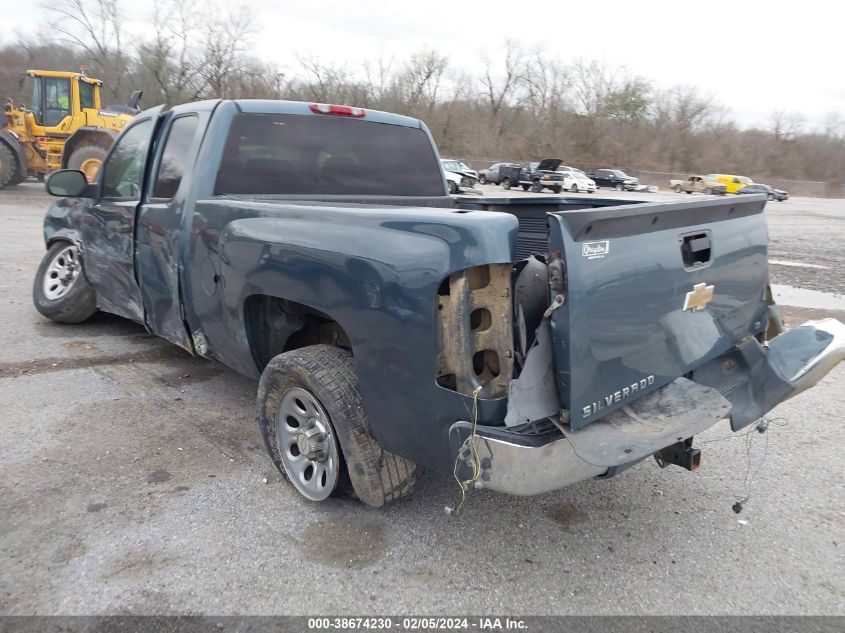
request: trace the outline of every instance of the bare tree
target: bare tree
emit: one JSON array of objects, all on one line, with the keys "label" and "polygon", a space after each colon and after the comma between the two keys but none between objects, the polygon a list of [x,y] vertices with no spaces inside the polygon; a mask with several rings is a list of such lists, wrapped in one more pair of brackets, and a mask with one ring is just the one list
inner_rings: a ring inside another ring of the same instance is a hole
[{"label": "bare tree", "polygon": [[479,80],[482,87],[482,95],[486,102],[493,117],[498,117],[505,105],[510,105],[520,85],[520,71],[524,64],[525,55],[521,46],[514,41],[508,40],[505,44],[502,73],[498,74],[494,69],[495,65],[487,54],[480,55],[483,66],[482,76]]},{"label": "bare tree", "polygon": [[[444,72],[449,64],[446,57],[430,49],[423,49],[412,54],[401,73],[396,77],[396,84],[404,106],[403,109],[410,114],[419,114],[426,113],[430,115],[437,100],[437,94],[440,87]],[[424,107],[418,111],[418,106]]]},{"label": "bare tree", "polygon": [[86,53],[94,70],[106,80],[106,91],[114,98],[121,95],[123,80],[126,75],[131,52],[124,48],[123,14],[120,8],[119,0],[58,0],[57,2],[43,5],[50,16],[52,29],[60,35],[60,40],[67,44],[78,47]]},{"label": "bare tree", "polygon": [[229,93],[230,80],[244,70],[243,59],[255,30],[252,15],[245,6],[227,11],[223,11],[216,7],[210,8],[206,5],[205,9],[209,17],[202,25],[202,48],[199,74],[203,79],[207,96],[224,97]]},{"label": "bare tree", "polygon": [[142,78],[148,74],[160,93],[159,98],[170,105],[196,99],[201,95],[205,87],[201,75],[201,61],[192,42],[201,36],[200,24],[195,21],[198,7],[196,0],[153,0],[153,22],[156,26],[156,32],[151,40],[139,42],[136,67],[136,74]]}]

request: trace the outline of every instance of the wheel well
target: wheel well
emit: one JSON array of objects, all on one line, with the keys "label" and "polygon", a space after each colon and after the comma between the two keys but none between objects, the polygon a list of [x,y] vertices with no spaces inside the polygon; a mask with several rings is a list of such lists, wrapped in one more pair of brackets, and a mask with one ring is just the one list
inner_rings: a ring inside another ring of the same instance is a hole
[{"label": "wheel well", "polygon": [[301,303],[265,295],[251,295],[246,301],[244,307],[244,319],[250,350],[260,372],[272,358],[280,353],[316,344],[329,344],[352,351],[350,339],[339,323],[324,313]]},{"label": "wheel well", "polygon": [[109,133],[103,130],[79,129],[66,142],[62,152],[62,167],[66,168],[70,157],[79,146],[86,145],[94,145],[102,148],[108,150],[116,137]]}]

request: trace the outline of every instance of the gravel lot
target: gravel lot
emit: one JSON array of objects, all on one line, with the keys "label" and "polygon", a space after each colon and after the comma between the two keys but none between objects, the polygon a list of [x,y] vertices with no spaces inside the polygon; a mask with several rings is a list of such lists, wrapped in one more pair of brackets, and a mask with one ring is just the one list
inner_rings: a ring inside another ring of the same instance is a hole
[{"label": "gravel lot", "polygon": [[[30,304],[31,279],[44,250],[39,226],[49,201],[35,182],[0,192],[5,254],[0,265],[0,614],[176,613],[259,614],[359,613],[678,614],[845,614],[845,497],[842,486],[844,441],[845,367],[840,366],[815,389],[780,406],[767,435],[731,436],[725,423],[702,435],[703,465],[697,473],[658,468],[650,459],[611,481],[586,483],[541,497],[523,499],[482,492],[470,497],[463,517],[448,518],[442,508],[455,502],[459,490],[450,478],[425,472],[413,497],[382,512],[350,502],[308,503],[279,478],[265,454],[255,418],[255,383],[209,361],[195,359],[129,322],[104,315],[80,326],[61,326],[42,319]],[[772,283],[845,294],[845,200],[796,199],[767,205],[772,249]],[[790,323],[829,314],[845,320],[845,311],[785,307]],[[741,515],[730,510],[737,497],[744,497],[751,459],[752,495]],[[620,194],[628,197],[677,198],[676,194]]]}]

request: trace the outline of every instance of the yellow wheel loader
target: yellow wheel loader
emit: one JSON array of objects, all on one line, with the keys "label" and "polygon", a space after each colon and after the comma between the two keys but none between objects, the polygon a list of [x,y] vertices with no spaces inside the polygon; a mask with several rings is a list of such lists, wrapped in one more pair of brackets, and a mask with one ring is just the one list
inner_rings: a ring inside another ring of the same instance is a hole
[{"label": "yellow wheel loader", "polygon": [[139,92],[134,92],[126,105],[102,107],[100,99],[101,81],[78,73],[35,70],[28,70],[21,78],[21,90],[26,90],[25,83],[31,83],[31,103],[29,108],[15,104],[9,98],[5,107],[6,123],[0,130],[0,188],[18,183],[32,175],[40,180],[53,171],[64,168],[78,169],[84,172],[91,182],[94,178],[110,146],[122,128],[138,111]]}]

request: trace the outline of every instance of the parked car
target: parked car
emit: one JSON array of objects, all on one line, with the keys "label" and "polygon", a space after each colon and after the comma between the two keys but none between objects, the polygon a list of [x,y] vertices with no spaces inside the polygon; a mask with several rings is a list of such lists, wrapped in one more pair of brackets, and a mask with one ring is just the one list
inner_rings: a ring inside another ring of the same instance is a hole
[{"label": "parked car", "polygon": [[475,187],[476,180],[472,177],[468,175],[451,171],[444,171],[447,183],[447,186],[450,194],[455,194],[467,192]]},{"label": "parked car", "polygon": [[727,193],[737,193],[740,188],[753,184],[753,180],[747,177],[727,174],[709,174],[707,177],[723,184],[726,186]]},{"label": "parked car", "polygon": [[582,172],[566,170],[558,172],[564,175],[563,188],[574,193],[583,192],[592,193],[596,191],[596,183]]},{"label": "parked car", "polygon": [[519,166],[515,163],[496,163],[487,168],[479,171],[479,182],[483,184],[487,183],[500,184],[501,182],[500,168],[504,166]]},{"label": "parked car", "polygon": [[[303,497],[321,502],[337,492],[378,507],[410,494],[418,465],[450,476],[437,481],[460,486],[457,497],[476,486],[518,495],[540,494],[592,478],[607,479],[648,457],[693,471],[702,457],[692,438],[726,418],[734,431],[749,427],[782,401],[818,383],[845,355],[845,325],[832,318],[813,321],[786,332],[767,293],[767,232],[763,197],[654,204],[595,199],[459,199],[448,195],[433,139],[423,121],[346,106],[279,101],[219,99],[144,111],[129,122],[110,149],[94,184],[81,171],[61,170],[47,178],[47,192],[63,198],[49,208],[43,226],[46,252],[33,280],[33,301],[39,313],[57,322],[80,323],[101,310],[126,317],[193,354],[215,360],[257,381],[258,422],[270,459]],[[70,432],[63,442],[82,442]]]},{"label": "parked car", "polygon": [[741,194],[762,193],[766,194],[769,201],[784,201],[788,199],[788,192],[780,189],[775,188],[765,184],[756,183],[747,185],[738,189],[736,193]]},{"label": "parked car", "polygon": [[450,171],[467,175],[478,181],[479,179],[479,175],[477,171],[470,168],[462,161],[454,159],[441,159],[444,169]]},{"label": "parked car", "polygon": [[473,188],[478,180],[477,172],[468,168],[463,162],[450,159],[441,159],[441,163],[443,167],[449,191],[453,195]]},{"label": "parked car", "polygon": [[639,187],[639,183],[638,179],[627,175],[624,171],[615,169],[598,169],[592,174],[587,174],[595,183],[598,188],[604,187],[615,189],[619,191],[627,190],[632,191],[636,191]]},{"label": "parked car", "polygon": [[515,186],[521,186],[524,191],[542,192],[545,187],[555,193],[561,193],[563,186],[563,175],[557,171],[562,161],[558,159],[545,159],[537,163],[525,163],[518,165],[502,166],[499,171],[501,178],[502,187],[507,190]]},{"label": "parked car", "polygon": [[670,187],[677,193],[685,192],[689,194],[696,192],[711,195],[724,195],[727,187],[723,184],[706,176],[698,175],[690,175],[684,180],[674,179],[670,180]]}]

